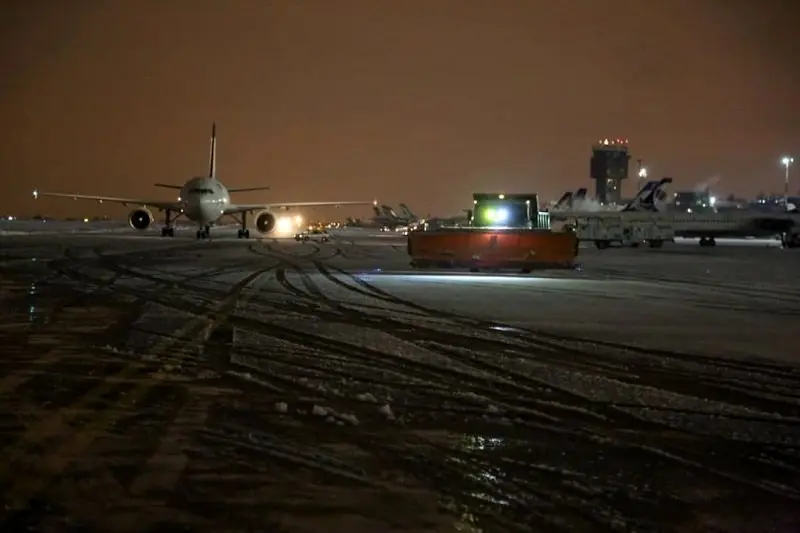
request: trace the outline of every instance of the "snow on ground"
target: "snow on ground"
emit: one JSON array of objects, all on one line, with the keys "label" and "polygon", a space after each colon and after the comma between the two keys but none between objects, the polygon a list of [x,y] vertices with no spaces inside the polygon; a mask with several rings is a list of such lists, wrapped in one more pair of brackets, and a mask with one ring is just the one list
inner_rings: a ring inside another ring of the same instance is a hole
[{"label": "snow on ground", "polygon": [[[800,499],[800,372],[795,331],[800,314],[799,253],[765,247],[721,246],[712,250],[680,244],[659,250],[582,250],[579,269],[522,276],[410,271],[401,239],[374,247],[366,237],[323,245],[265,240],[200,242],[142,238],[140,253],[120,254],[132,241],[103,237],[90,242],[72,236],[65,245],[91,249],[65,273],[73,290],[93,291],[96,283],[133,300],[138,314],[120,345],[125,355],[182,367],[184,385],[203,366],[230,380],[224,384],[247,392],[220,404],[192,453],[214,458],[216,471],[233,471],[248,453],[248,470],[268,469],[258,486],[274,487],[270,501],[283,500],[285,524],[298,517],[291,504],[320,509],[299,495],[313,493],[328,501],[359,486],[359,504],[325,514],[327,524],[396,498],[410,509],[425,506],[425,521],[441,524],[446,515],[451,530],[501,531],[511,526],[527,531],[690,531],[712,522],[724,532],[746,519],[794,520]],[[189,497],[220,491],[227,481],[204,466],[184,489]],[[372,529],[387,531],[390,523],[414,530],[406,514],[383,510]],[[226,496],[244,498],[252,489],[234,485]],[[44,296],[20,294],[24,306]],[[57,254],[30,241],[37,254]]]},{"label": "snow on ground", "polygon": [[430,308],[463,314],[512,326],[538,329],[594,338],[608,338],[674,349],[692,348],[706,353],[720,351],[723,355],[738,354],[800,360],[800,356],[794,346],[796,334],[791,324],[800,318],[800,307],[794,301],[776,300],[772,294],[737,293],[724,287],[674,286],[668,283],[601,279],[508,278],[487,276],[397,275],[365,275],[360,278],[387,292]]}]

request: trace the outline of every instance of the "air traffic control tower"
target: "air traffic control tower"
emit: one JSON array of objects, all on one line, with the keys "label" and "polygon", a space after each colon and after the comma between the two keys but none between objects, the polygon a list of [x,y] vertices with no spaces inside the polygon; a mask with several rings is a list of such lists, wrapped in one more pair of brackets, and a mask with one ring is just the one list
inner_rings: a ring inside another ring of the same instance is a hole
[{"label": "air traffic control tower", "polygon": [[593,146],[590,170],[590,177],[596,181],[596,199],[603,204],[621,204],[622,190],[622,180],[627,179],[630,157],[626,139],[603,139]]}]

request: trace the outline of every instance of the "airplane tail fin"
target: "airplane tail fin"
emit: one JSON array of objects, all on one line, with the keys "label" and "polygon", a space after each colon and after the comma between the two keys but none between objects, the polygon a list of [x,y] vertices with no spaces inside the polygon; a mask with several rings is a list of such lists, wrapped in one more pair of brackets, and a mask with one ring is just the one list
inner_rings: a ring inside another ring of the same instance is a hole
[{"label": "airplane tail fin", "polygon": [[216,179],[216,124],[212,123],[211,141],[210,146],[209,169],[209,178]]},{"label": "airplane tail fin", "polygon": [[658,211],[657,202],[663,202],[666,198],[666,193],[662,190],[665,185],[672,182],[672,178],[665,178],[655,181],[648,181],[634,197],[621,211],[638,211],[642,210],[653,211]]},{"label": "airplane tail fin", "polygon": [[381,217],[382,215],[381,211],[378,206],[374,205],[372,207],[376,217]]},{"label": "airplane tail fin", "polygon": [[672,182],[673,178],[663,178],[655,184],[648,194],[641,198],[640,203],[646,209],[652,211],[658,211],[660,206],[664,204],[668,197],[667,193],[664,191],[664,187]]},{"label": "airplane tail fin", "polygon": [[384,215],[384,216],[394,219],[398,217],[391,207],[386,205],[381,205],[381,209]]},{"label": "airplane tail fin", "polygon": [[400,203],[399,206],[404,216],[411,220],[413,220],[417,218],[416,216],[405,203]]},{"label": "airplane tail fin", "polygon": [[571,191],[566,191],[562,196],[553,206],[553,209],[560,209],[566,207],[570,205],[572,200],[573,194]]},{"label": "airplane tail fin", "polygon": [[587,189],[585,188],[579,188],[572,196],[569,204],[570,208],[579,209],[579,210],[585,208]]},{"label": "airplane tail fin", "polygon": [[637,193],[620,211],[634,211],[639,209],[640,204],[641,200],[644,196],[649,195],[652,190],[659,181],[648,181]]}]

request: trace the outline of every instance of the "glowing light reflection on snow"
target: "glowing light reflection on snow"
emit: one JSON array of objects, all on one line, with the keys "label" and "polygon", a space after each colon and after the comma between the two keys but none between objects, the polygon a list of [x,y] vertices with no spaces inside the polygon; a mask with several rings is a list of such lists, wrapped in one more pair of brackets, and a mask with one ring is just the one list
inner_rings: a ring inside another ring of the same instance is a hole
[{"label": "glowing light reflection on snow", "polygon": [[468,283],[505,284],[528,284],[536,282],[554,281],[549,278],[539,278],[530,276],[500,275],[463,275],[451,273],[445,274],[399,274],[387,273],[383,275],[373,277],[366,273],[361,273],[358,278],[368,282],[390,279],[394,281],[399,281],[411,283],[428,282]]}]

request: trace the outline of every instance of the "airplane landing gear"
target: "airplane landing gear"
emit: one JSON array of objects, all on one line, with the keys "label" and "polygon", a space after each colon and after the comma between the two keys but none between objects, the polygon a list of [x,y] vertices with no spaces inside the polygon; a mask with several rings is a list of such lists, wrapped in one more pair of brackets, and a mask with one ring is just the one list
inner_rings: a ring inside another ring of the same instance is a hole
[{"label": "airplane landing gear", "polygon": [[237,233],[237,238],[241,239],[243,238],[247,239],[251,236],[249,230],[247,227],[247,212],[242,212],[241,215],[241,221],[240,219],[241,227]]},{"label": "airplane landing gear", "polygon": [[781,243],[783,248],[796,248],[800,247],[800,233],[791,234],[789,233],[785,233],[781,235]]},{"label": "airplane landing gear", "polygon": [[699,242],[700,246],[705,247],[712,247],[716,245],[716,243],[715,238],[711,237],[702,237]]},{"label": "airplane landing gear", "polygon": [[210,239],[210,226],[206,225],[197,231],[196,235],[198,240],[201,239]]},{"label": "airplane landing gear", "polygon": [[165,212],[165,224],[163,228],[162,226],[161,233],[161,237],[174,237],[174,220],[172,216],[171,210],[167,209]]}]

